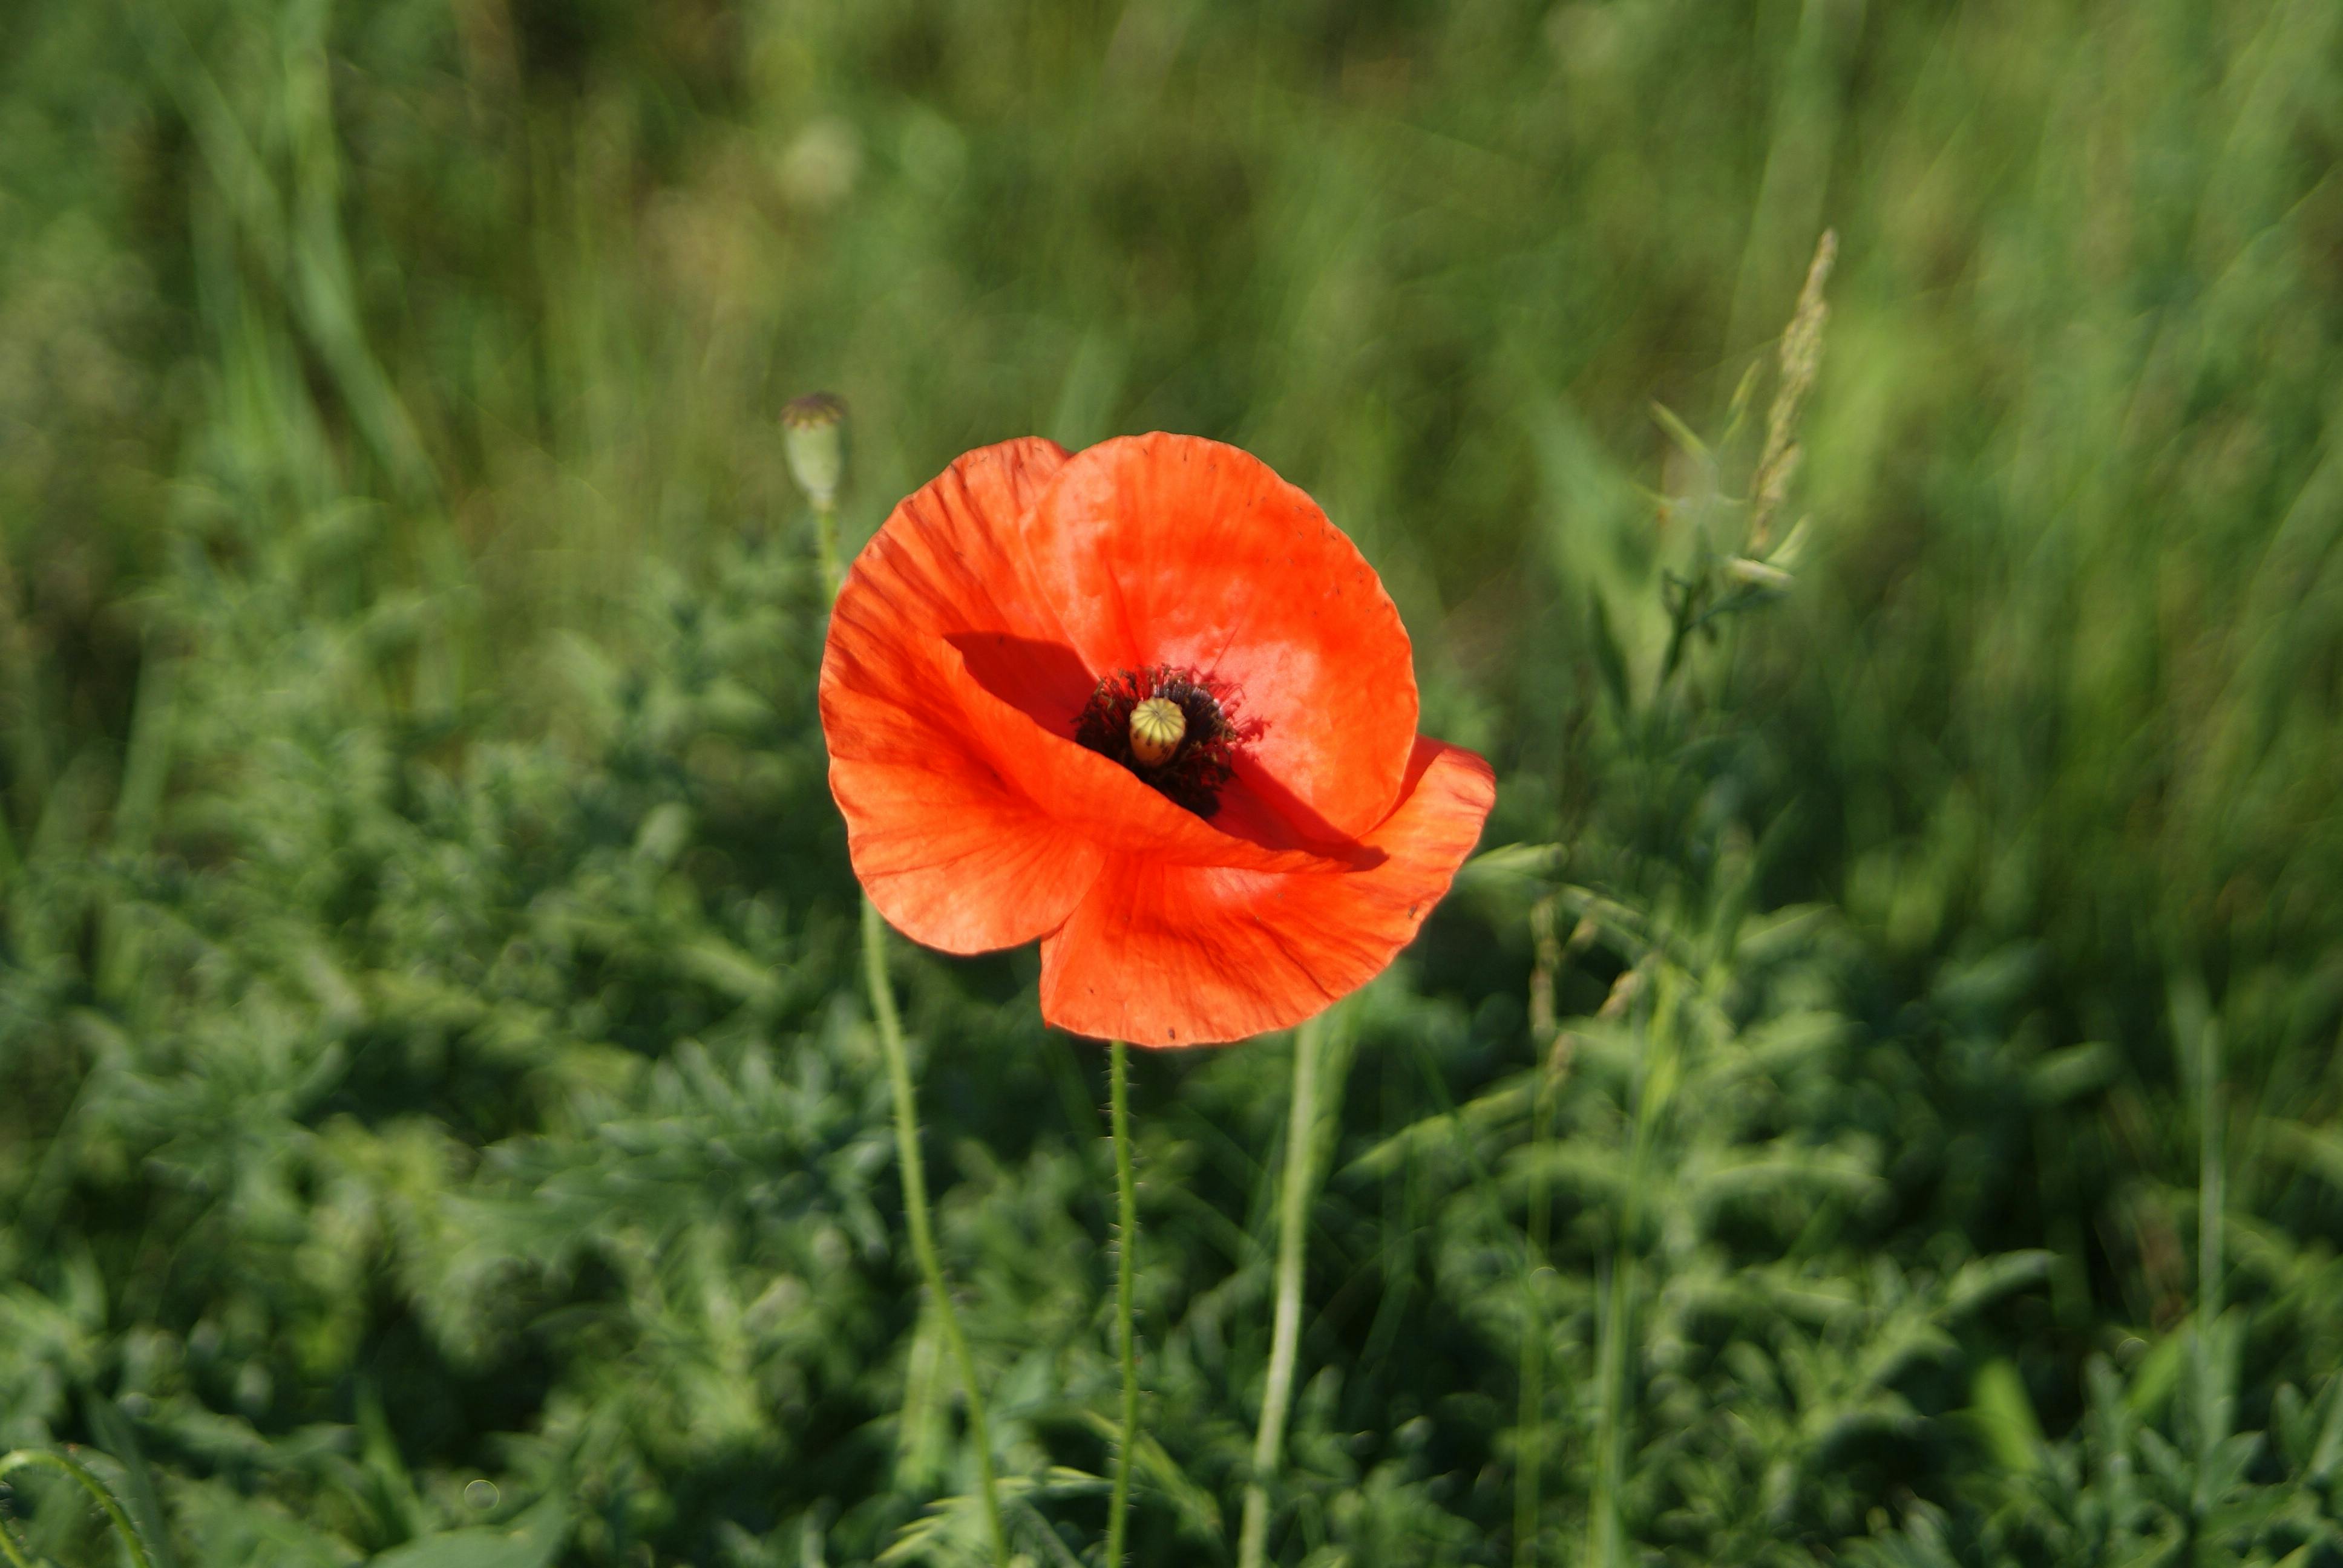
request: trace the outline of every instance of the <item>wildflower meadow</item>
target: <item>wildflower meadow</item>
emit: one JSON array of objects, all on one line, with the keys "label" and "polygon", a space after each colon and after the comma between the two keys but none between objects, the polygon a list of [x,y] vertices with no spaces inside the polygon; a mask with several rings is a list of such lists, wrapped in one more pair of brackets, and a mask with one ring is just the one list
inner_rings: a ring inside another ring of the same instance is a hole
[{"label": "wildflower meadow", "polygon": [[2343,1567],[2343,10],[2329,0],[19,0],[0,17],[0,1561],[15,1568],[1191,1567]]}]

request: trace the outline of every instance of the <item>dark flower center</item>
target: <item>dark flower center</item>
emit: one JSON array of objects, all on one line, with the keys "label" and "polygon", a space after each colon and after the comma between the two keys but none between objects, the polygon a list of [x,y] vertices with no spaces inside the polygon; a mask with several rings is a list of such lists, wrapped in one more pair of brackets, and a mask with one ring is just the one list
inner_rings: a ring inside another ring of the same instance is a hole
[{"label": "dark flower center", "polygon": [[1201,817],[1211,818],[1219,809],[1219,792],[1232,776],[1232,753],[1241,735],[1231,720],[1227,691],[1214,689],[1192,670],[1161,667],[1120,672],[1101,681],[1075,721],[1074,738],[1080,745],[1118,762],[1167,799]]}]

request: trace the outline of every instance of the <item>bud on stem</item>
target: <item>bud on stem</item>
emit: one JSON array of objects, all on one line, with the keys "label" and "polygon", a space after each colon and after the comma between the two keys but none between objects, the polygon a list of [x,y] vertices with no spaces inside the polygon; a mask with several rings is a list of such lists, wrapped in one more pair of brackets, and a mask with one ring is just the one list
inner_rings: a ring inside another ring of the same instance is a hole
[{"label": "bud on stem", "polygon": [[785,457],[793,477],[819,512],[833,508],[842,476],[842,427],[845,412],[844,404],[833,395],[817,392],[793,399],[781,411]]}]

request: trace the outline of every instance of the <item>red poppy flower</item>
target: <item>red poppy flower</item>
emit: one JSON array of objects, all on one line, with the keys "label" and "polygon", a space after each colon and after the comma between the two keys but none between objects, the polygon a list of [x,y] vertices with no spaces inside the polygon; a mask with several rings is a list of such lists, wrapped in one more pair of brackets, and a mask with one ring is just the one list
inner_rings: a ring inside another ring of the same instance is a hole
[{"label": "red poppy flower", "polygon": [[880,913],[916,941],[961,954],[1041,940],[1043,1019],[1074,1033],[1160,1047],[1227,1041],[1299,1022],[1375,976],[1411,939],[1473,845],[1494,797],[1493,773],[1478,756],[1421,736],[1409,638],[1373,570],[1307,496],[1242,450],[1202,439],[1161,434],[1111,440],[1076,455],[1032,437],[971,451],[897,508],[853,565],[835,607],[820,680],[821,719],[854,869]]}]

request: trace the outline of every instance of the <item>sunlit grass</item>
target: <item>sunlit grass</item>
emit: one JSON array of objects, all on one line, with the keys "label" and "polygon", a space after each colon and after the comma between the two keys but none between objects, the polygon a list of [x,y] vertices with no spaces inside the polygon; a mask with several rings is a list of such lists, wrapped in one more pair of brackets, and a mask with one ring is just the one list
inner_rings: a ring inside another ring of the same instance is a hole
[{"label": "sunlit grass", "polygon": [[[1290,1425],[1276,1475],[1252,1468],[1270,1362],[1291,1057],[1284,1046],[1135,1060],[1142,1441],[1132,1454],[1134,1560],[1232,1562],[1251,1482],[1278,1563],[2337,1561],[2343,1441],[2336,886],[2343,885],[2343,470],[2332,424],[2343,370],[2343,12],[2321,0],[2086,6],[1612,4],[666,6],[181,2],[115,10],[36,4],[0,55],[0,1449],[85,1442],[168,1568],[478,1550],[501,1563],[816,1563],[983,1550],[976,1463],[941,1323],[920,1305],[809,684],[825,598],[777,420],[789,397],[829,387],[850,407],[846,543],[969,445],[1168,427],[1242,442],[1312,492],[1375,561],[1415,638],[1427,731],[1491,754],[1503,780],[1491,848],[1413,954],[1326,1025]],[[938,1238],[988,1400],[1010,1533],[1037,1563],[1096,1552],[1115,1456],[1114,1182],[1101,1057],[1040,1030],[1030,960],[903,957],[897,972],[931,1157]],[[1773,543],[1805,519],[1787,588],[1686,638],[1684,583],[1740,548],[1782,330],[1822,229],[1840,236],[1826,350]],[[0,1513],[59,1563],[114,1551],[78,1494],[20,1476]]]}]

